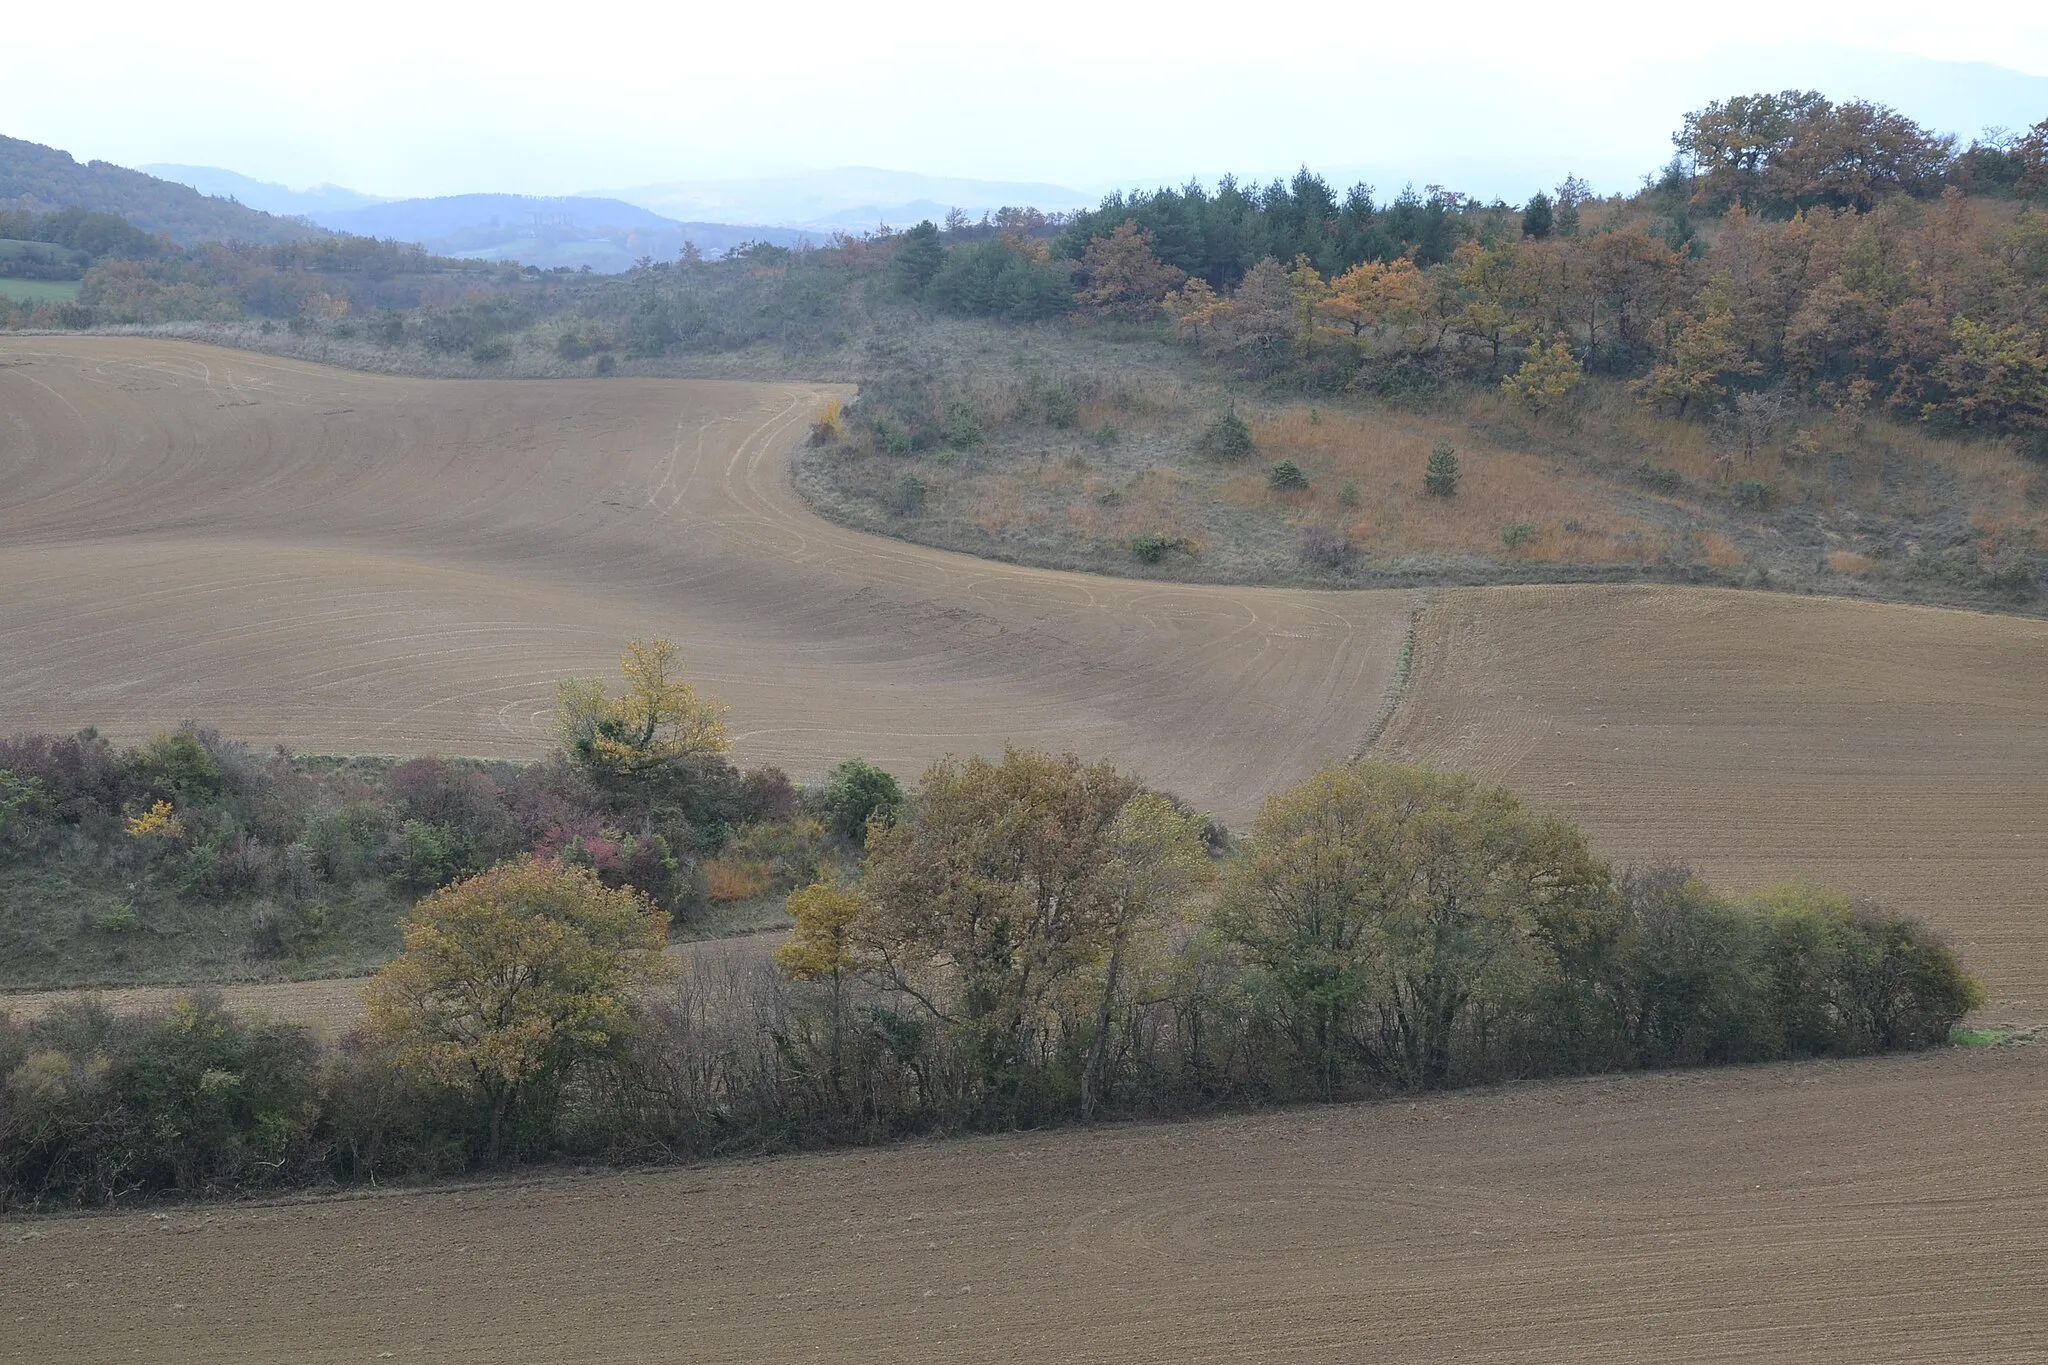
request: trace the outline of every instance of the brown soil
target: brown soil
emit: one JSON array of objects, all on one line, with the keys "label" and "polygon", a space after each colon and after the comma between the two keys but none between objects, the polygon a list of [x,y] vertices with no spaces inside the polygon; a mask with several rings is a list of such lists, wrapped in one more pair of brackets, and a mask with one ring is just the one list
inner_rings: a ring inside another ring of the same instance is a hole
[{"label": "brown soil", "polygon": [[910,776],[947,751],[990,751],[1009,741],[1113,756],[1228,820],[1244,820],[1267,791],[1358,745],[1390,680],[1407,616],[1406,596],[1144,584],[1012,567],[876,539],[820,522],[792,492],[788,453],[835,387],[676,380],[447,381],[389,378],[151,338],[0,339],[0,643],[0,730],[94,725],[127,739],[192,718],[244,738],[306,750],[528,756],[546,747],[554,682],[568,674],[610,673],[625,639],[655,633],[677,639],[703,688],[730,703],[738,759],[810,777],[856,753]]},{"label": "brown soil", "polygon": [[2048,1020],[2048,623],[1965,612],[1720,591],[1618,587],[1489,589],[1440,593],[1422,619],[1407,693],[1374,755],[1436,763],[1498,779],[1534,804],[1582,819],[1598,846],[1617,858],[1687,860],[1730,889],[1797,879],[1820,881],[1915,912],[1947,932],[1994,995],[1986,1017]]},{"label": "brown soil", "polygon": [[[0,1358],[29,1360],[1378,1361],[2025,1361],[2048,1339],[2048,1048],[2028,1047],[1544,1085],[1389,1104],[291,1204],[201,1207],[0,1227]],[[99,723],[126,737],[191,717],[309,749],[535,753],[555,677],[605,669],[626,635],[670,631],[733,710],[741,757],[810,774],[850,752],[911,772],[932,755],[1017,741],[1112,754],[1239,822],[1263,794],[1363,741],[1394,668],[1410,597],[1144,585],[998,566],[821,526],[788,490],[788,450],[826,388],[652,381],[457,384],[367,377],[173,343],[83,338],[0,341],[0,728]],[[1441,593],[1422,622],[1408,694],[1375,752],[1471,767],[1577,816],[1621,856],[1687,856],[1733,884],[1812,874],[1916,908],[1953,932],[2012,1018],[2048,1014],[2048,626],[2013,618],[1670,589],[1531,589]]]},{"label": "brown soil", "polygon": [[418,1361],[1407,1362],[2038,1361],[2047,1330],[2048,1048],[2006,1048],[1871,1061],[1640,1076],[1202,1122],[1094,1130],[273,1206],[196,1207],[0,1226],[0,1354],[12,1359],[86,1361]]}]

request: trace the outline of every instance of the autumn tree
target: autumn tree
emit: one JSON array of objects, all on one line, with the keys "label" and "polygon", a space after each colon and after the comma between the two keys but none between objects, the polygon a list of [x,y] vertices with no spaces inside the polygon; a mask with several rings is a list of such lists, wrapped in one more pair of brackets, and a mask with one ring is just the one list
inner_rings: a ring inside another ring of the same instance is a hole
[{"label": "autumn tree", "polygon": [[1756,367],[1737,338],[1724,277],[1706,290],[1698,313],[1683,326],[1663,362],[1655,367],[1638,388],[1649,401],[1671,401],[1681,418],[1694,403],[1704,406],[1727,392],[1727,377],[1755,372]]},{"label": "autumn tree", "polygon": [[1029,1038],[1044,1025],[1048,996],[1105,957],[1132,911],[1119,867],[1118,821],[1139,785],[1106,763],[1083,765],[1077,758],[1011,749],[999,761],[944,759],[927,771],[905,819],[870,833],[864,887],[873,911],[862,920],[863,944],[884,984],[905,994],[955,1033],[970,1069],[974,1098],[985,1117],[998,1121],[1017,1112]]},{"label": "autumn tree", "polygon": [[1323,305],[1329,294],[1329,286],[1306,254],[1299,254],[1288,272],[1294,306],[1294,323],[1296,344],[1304,361],[1313,364],[1318,339],[1328,331],[1324,321]]},{"label": "autumn tree", "polygon": [[1272,257],[1263,258],[1249,271],[1230,300],[1229,311],[1222,317],[1220,331],[1229,343],[1260,368],[1270,368],[1286,357],[1298,333],[1298,301],[1295,283],[1286,267]]},{"label": "autumn tree", "polygon": [[1126,802],[1109,834],[1110,860],[1105,874],[1110,890],[1105,924],[1107,947],[1089,1057],[1082,1076],[1080,1107],[1084,1117],[1092,1115],[1102,1096],[1111,1048],[1115,1008],[1121,996],[1129,959],[1143,931],[1159,927],[1178,914],[1187,895],[1213,875],[1205,842],[1206,820],[1157,792],[1138,791]]},{"label": "autumn tree", "polygon": [[1192,277],[1180,289],[1163,300],[1166,311],[1179,324],[1187,328],[1190,340],[1199,343],[1204,327],[1213,329],[1218,319],[1227,310],[1228,304],[1218,296],[1208,282],[1200,277]]},{"label": "autumn tree", "polygon": [[1455,319],[1460,333],[1486,345],[1489,350],[1489,374],[1498,372],[1503,347],[1527,331],[1538,293],[1532,255],[1518,243],[1505,242],[1490,248],[1471,243],[1460,247],[1454,255],[1455,279],[1461,293],[1462,304]]},{"label": "autumn tree", "polygon": [[1162,302],[1178,288],[1186,277],[1180,268],[1160,262],[1152,253],[1153,236],[1128,219],[1108,236],[1094,238],[1088,245],[1081,261],[1089,284],[1076,295],[1079,304],[1109,317],[1139,321],[1156,316]]},{"label": "autumn tree", "polygon": [[1672,142],[1694,164],[1698,177],[1693,197],[1695,203],[1718,210],[1732,204],[1753,206],[1763,188],[1764,173],[1775,158],[1790,145],[1800,117],[1825,102],[1817,91],[1787,91],[1734,96],[1688,113]]},{"label": "autumn tree", "polygon": [[1398,765],[1361,763],[1330,769],[1266,801],[1245,850],[1225,874],[1216,920],[1219,931],[1245,951],[1264,976],[1274,1017],[1323,1094],[1335,1095],[1352,1065],[1400,1085],[1433,1088],[1450,1083],[1459,1031],[1475,1017],[1506,1009],[1541,964],[1536,952],[1546,925],[1574,916],[1606,894],[1607,874],[1575,828],[1533,816],[1504,790],[1482,787],[1469,777]]},{"label": "autumn tree", "polygon": [[1331,281],[1329,294],[1322,306],[1324,313],[1349,329],[1355,339],[1385,328],[1413,326],[1428,308],[1430,293],[1427,279],[1411,259],[1404,257],[1387,262],[1363,262],[1348,269]]},{"label": "autumn tree", "polygon": [[1923,411],[1949,415],[1968,425],[2000,423],[2021,429],[2048,430],[2048,345],[2042,334],[2017,325],[1995,327],[1959,316],[1951,326],[1956,348],[1935,366],[1934,377],[1946,391],[1943,400],[1925,403]]},{"label": "autumn tree", "polygon": [[831,875],[821,875],[815,882],[790,894],[786,905],[792,921],[789,940],[775,951],[774,960],[783,973],[794,980],[826,983],[829,989],[829,1062],[831,1082],[836,1091],[844,1072],[845,984],[860,965],[858,927],[868,908],[866,899],[857,889],[845,886]]},{"label": "autumn tree", "polygon": [[1540,414],[1554,409],[1576,388],[1583,378],[1583,368],[1562,339],[1546,342],[1540,339],[1531,345],[1521,366],[1501,382],[1503,391],[1532,412]]},{"label": "autumn tree", "polygon": [[625,687],[614,697],[603,680],[570,678],[557,685],[556,728],[564,747],[597,779],[615,785],[645,781],[682,763],[725,754],[731,746],[720,719],[725,707],[702,698],[681,673],[680,651],[670,640],[636,640],[629,643],[620,661]]},{"label": "autumn tree", "polygon": [[373,1027],[397,1050],[400,1066],[425,1078],[477,1093],[488,1117],[489,1156],[494,1162],[505,1154],[509,1125],[531,1110],[544,1108],[577,1066],[618,1053],[631,1030],[633,993],[665,977],[668,917],[635,891],[605,887],[593,871],[528,856],[457,883],[422,899],[403,926],[405,948],[372,982],[367,998]]}]

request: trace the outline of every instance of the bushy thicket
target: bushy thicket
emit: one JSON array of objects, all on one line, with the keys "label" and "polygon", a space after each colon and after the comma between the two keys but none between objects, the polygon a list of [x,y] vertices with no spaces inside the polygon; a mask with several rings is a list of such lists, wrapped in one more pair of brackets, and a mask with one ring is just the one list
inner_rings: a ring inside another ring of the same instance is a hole
[{"label": "bushy thicket", "polygon": [[155,1017],[120,1019],[88,1006],[0,1026],[0,1199],[27,1206],[444,1173],[508,1158],[654,1160],[1313,1099],[1346,1099],[1551,1075],[1882,1052],[1939,1045],[1982,994],[1949,950],[1913,921],[1820,889],[1794,886],[1733,901],[1678,866],[1610,871],[1571,825],[1531,814],[1506,793],[1449,774],[1372,764],[1332,770],[1272,800],[1242,846],[1226,856],[1200,817],[1105,765],[1013,752],[1000,761],[938,764],[899,813],[874,803],[858,880],[823,879],[790,899],[797,929],[774,958],[742,948],[706,952],[680,980],[635,999],[630,1030],[601,1038],[529,1100],[508,1110],[445,1066],[430,1075],[407,1063],[401,1036],[369,1031],[325,1050],[291,1027],[236,1020],[202,998]]},{"label": "bushy thicket", "polygon": [[[17,905],[0,914],[0,944],[13,985],[120,976],[100,958],[146,972],[158,938],[182,933],[196,907],[239,937],[232,946],[250,971],[329,959],[340,939],[365,939],[349,952],[374,963],[396,949],[395,914],[415,896],[527,851],[593,867],[608,885],[634,887],[683,919],[711,899],[740,899],[807,878],[831,848],[825,793],[805,798],[777,768],[744,773],[715,753],[666,767],[657,781],[609,787],[567,753],[533,764],[437,758],[337,760],[258,752],[206,729],[184,728],[133,748],[118,748],[90,729],[70,736],[24,735],[0,741],[0,878],[39,876],[79,908],[41,919]],[[80,924],[87,904],[102,907]]]}]

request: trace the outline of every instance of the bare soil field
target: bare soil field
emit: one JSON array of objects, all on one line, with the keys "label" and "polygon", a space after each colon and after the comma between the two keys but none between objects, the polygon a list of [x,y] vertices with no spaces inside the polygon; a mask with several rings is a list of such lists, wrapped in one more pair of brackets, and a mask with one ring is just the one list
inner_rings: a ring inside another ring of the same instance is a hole
[{"label": "bare soil field", "polygon": [[2038,1361],[2047,1332],[2048,1048],[2006,1049],[1549,1084],[1391,1104],[970,1141],[290,1204],[220,1206],[14,1223],[0,1229],[0,1356],[27,1361],[205,1361],[1174,1362],[1777,1362]]},{"label": "bare soil field", "polygon": [[1265,793],[1361,742],[1391,678],[1409,612],[1407,596],[1142,584],[1012,567],[873,538],[820,522],[792,491],[788,452],[835,387],[676,380],[442,381],[373,376],[161,339],[69,337],[0,339],[0,730],[93,725],[124,739],[193,719],[249,740],[311,751],[532,756],[546,747],[554,682],[569,674],[610,673],[626,638],[661,633],[677,640],[703,689],[731,704],[737,759],[815,778],[833,761],[858,753],[910,777],[943,753],[998,750],[1006,740],[1112,756],[1230,821],[1244,821]]},{"label": "bare soil field", "polygon": [[[0,1360],[1407,1361],[2032,1360],[2048,1337],[2048,1049],[2035,1044],[1867,1061],[1599,1079],[1365,1106],[319,1200],[12,1222],[0,1230]],[[0,354],[0,730],[98,724],[127,738],[190,718],[307,750],[532,755],[544,745],[551,686],[563,673],[608,671],[624,637],[664,631],[683,642],[707,689],[732,703],[741,759],[811,775],[855,752],[912,775],[929,757],[1016,741],[1111,755],[1241,825],[1265,793],[1364,743],[1396,668],[1413,596],[1177,586],[1020,569],[865,536],[819,522],[790,489],[789,452],[830,387],[649,380],[460,383],[374,377],[161,340],[13,338]],[[1994,992],[1990,1018],[2048,1019],[2048,624],[2018,618],[1694,589],[1582,587],[1440,591],[1422,618],[1405,695],[1374,753],[1470,768],[1579,819],[1618,857],[1686,857],[1733,886],[1811,875],[1914,909],[1949,931]],[[251,1005],[337,1027],[354,983],[299,983]]]},{"label": "bare soil field", "polygon": [[1685,859],[1730,889],[1798,878],[1824,882],[1913,911],[1948,933],[1994,995],[1987,1017],[2048,1020],[2048,622],[1954,611],[1724,591],[1623,587],[1452,590],[1437,595],[1421,620],[1409,688],[1374,754],[1468,770],[1507,784],[1533,804],[1581,819],[1601,849],[1618,859]]}]

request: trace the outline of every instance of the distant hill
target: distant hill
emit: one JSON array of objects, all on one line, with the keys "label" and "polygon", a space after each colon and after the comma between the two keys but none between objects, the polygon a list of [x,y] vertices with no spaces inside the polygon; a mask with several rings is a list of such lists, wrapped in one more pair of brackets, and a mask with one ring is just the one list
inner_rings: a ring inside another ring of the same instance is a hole
[{"label": "distant hill", "polygon": [[317,227],[202,194],[193,188],[101,161],[80,164],[67,152],[19,139],[0,137],[0,208],[45,213],[72,207],[117,214],[147,231],[165,233],[183,246],[206,240],[228,240],[270,244],[324,235]]},{"label": "distant hill", "polygon": [[871,230],[882,222],[901,229],[923,219],[942,220],[948,209],[957,207],[972,217],[1006,206],[1037,208],[1048,212],[1093,207],[1100,197],[1061,185],[945,177],[861,167],[849,167],[769,177],[671,182],[603,192],[616,198],[678,219],[764,223],[829,232]]},{"label": "distant hill", "polygon": [[590,231],[606,228],[662,228],[676,225],[673,219],[620,200],[590,197],[548,197],[480,193],[440,197],[406,199],[349,208],[323,210],[310,215],[324,227],[362,235],[425,242],[481,227],[554,227]]},{"label": "distant hill", "polygon": [[230,198],[245,206],[275,215],[316,217],[323,213],[344,211],[389,202],[388,198],[326,183],[303,191],[217,167],[159,163],[142,165],[136,169],[165,180],[195,188],[203,194],[220,198]]},{"label": "distant hill", "polygon": [[500,194],[470,194],[390,202],[313,214],[316,222],[338,231],[419,243],[437,255],[483,260],[512,260],[546,269],[588,267],[596,273],[614,273],[630,268],[639,258],[673,259],[688,240],[708,256],[716,256],[747,240],[792,247],[821,234],[768,226],[678,221],[620,200],[594,197],[535,197]]}]

